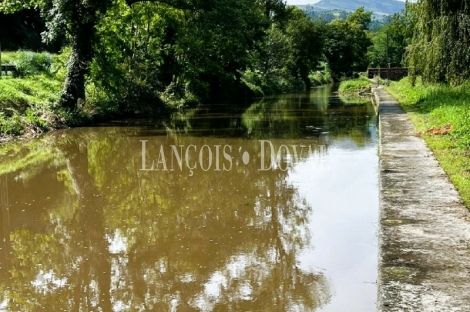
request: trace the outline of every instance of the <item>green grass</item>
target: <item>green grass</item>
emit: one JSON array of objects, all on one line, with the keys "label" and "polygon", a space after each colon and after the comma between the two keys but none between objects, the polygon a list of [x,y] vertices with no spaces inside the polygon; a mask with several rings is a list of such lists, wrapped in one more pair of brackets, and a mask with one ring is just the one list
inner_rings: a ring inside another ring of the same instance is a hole
[{"label": "green grass", "polygon": [[12,64],[13,60],[15,59],[18,52],[4,51],[3,50],[1,55],[2,59],[2,64]]},{"label": "green grass", "polygon": [[[408,77],[399,82],[392,82],[390,87],[385,88],[400,102],[414,124],[418,134],[422,136],[459,192],[465,205],[470,209],[470,81],[457,87],[434,84],[424,85],[419,80],[413,88]],[[451,126],[451,133],[440,135],[427,134],[430,129],[440,129]]]},{"label": "green grass", "polygon": [[48,53],[37,53],[25,51],[17,52],[2,52],[2,64],[16,64],[20,69],[16,75],[2,76],[0,80],[0,137],[30,134],[37,134],[55,127],[61,118],[55,104],[59,98],[60,93],[63,83],[63,77],[54,73],[52,69],[54,61],[54,56]]},{"label": "green grass", "polygon": [[338,93],[340,98],[345,105],[363,105],[370,102],[370,96],[368,95],[370,92],[370,88],[373,84],[371,81],[364,77],[360,77],[360,78],[342,81],[339,86]]},{"label": "green grass", "polygon": [[17,106],[25,106],[32,104],[45,106],[55,102],[58,98],[62,85],[62,81],[54,79],[53,77],[42,74],[31,77],[21,78],[23,79],[8,77],[3,77],[0,81],[0,104],[3,109],[5,104],[9,105],[13,104]]},{"label": "green grass", "polygon": [[340,84],[338,91],[339,93],[344,95],[351,94],[356,94],[366,89],[370,88],[373,84],[371,81],[364,77],[360,77],[360,78],[342,81]]}]

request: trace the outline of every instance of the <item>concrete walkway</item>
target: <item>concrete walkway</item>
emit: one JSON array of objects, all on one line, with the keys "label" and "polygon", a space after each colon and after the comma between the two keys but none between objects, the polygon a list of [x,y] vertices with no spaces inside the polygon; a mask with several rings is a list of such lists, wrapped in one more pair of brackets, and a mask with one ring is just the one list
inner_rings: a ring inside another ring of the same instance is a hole
[{"label": "concrete walkway", "polygon": [[470,311],[470,215],[465,207],[461,204],[459,195],[423,140],[415,135],[415,129],[408,117],[395,100],[379,87],[372,90],[379,104],[380,154],[380,206],[378,300],[378,311],[411,311],[428,312]]}]

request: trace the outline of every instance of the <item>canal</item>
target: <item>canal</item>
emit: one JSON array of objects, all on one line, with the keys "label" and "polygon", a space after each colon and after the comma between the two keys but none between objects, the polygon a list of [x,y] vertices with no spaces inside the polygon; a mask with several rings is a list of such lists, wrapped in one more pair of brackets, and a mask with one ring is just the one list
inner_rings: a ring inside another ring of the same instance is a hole
[{"label": "canal", "polygon": [[376,115],[372,105],[344,105],[330,87],[320,87],[306,94],[283,95],[264,99],[238,111],[225,106],[206,108],[176,116],[163,122],[143,122],[139,125],[125,126],[121,124],[57,131],[32,141],[7,143],[0,147],[0,196],[2,209],[0,227],[0,311],[349,311],[375,311],[377,267],[378,169]]}]

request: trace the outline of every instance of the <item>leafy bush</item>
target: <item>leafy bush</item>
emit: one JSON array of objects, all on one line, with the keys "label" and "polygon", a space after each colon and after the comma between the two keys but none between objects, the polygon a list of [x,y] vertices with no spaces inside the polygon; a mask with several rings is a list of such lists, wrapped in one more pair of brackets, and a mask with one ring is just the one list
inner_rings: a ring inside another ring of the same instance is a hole
[{"label": "leafy bush", "polygon": [[317,72],[312,72],[309,76],[310,81],[311,79],[312,86],[318,86],[327,84],[333,82],[333,79],[330,71],[315,71]]},{"label": "leafy bush", "polygon": [[246,70],[243,75],[242,80],[255,94],[260,96],[265,95],[270,95],[291,92],[295,90],[304,90],[305,86],[301,80],[293,77],[289,75],[280,73],[281,74],[267,76],[262,74],[259,70]]}]

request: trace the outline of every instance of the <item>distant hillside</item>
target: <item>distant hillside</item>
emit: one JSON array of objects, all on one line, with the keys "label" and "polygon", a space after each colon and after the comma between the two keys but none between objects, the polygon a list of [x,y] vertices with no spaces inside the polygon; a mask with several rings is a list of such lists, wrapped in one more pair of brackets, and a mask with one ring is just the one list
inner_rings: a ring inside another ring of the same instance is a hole
[{"label": "distant hillside", "polygon": [[302,9],[307,15],[308,16],[315,20],[322,20],[328,22],[328,23],[336,19],[346,19],[348,15],[352,14],[351,12],[342,10],[322,10],[316,9],[310,6],[307,7]]},{"label": "distant hillside", "polygon": [[308,5],[298,5],[298,7],[306,11],[316,10],[321,11],[339,10],[351,12],[362,6],[368,11],[372,11],[376,15],[390,15],[401,12],[405,7],[405,3],[400,1],[394,0],[322,0],[316,4]]}]

